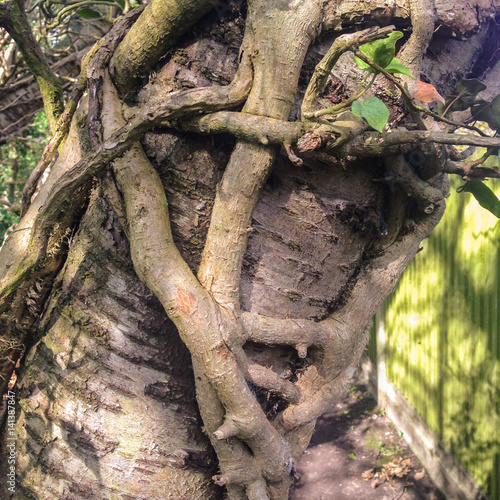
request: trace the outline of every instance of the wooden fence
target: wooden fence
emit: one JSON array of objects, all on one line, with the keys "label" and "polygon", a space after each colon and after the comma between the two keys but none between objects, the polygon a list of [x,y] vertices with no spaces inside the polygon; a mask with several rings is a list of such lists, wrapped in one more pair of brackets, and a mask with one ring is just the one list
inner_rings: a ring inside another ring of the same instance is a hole
[{"label": "wooden fence", "polygon": [[[458,194],[452,188],[445,217],[433,233],[404,275],[398,287],[377,316],[367,353],[373,364],[365,359],[365,371],[377,371],[378,393],[382,405],[395,406],[390,410],[396,423],[406,427],[407,438],[421,424],[430,433],[416,446],[425,456],[429,472],[451,498],[482,498],[482,494],[496,500],[500,499],[500,221],[485,210],[467,193]],[[441,477],[448,469],[453,470],[450,477]],[[457,467],[450,465],[451,459]]]}]

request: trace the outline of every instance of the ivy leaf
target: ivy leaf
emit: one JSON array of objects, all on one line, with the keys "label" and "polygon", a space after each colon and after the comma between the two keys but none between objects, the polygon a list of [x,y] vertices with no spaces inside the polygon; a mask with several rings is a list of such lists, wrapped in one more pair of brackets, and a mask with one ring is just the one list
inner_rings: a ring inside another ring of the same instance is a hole
[{"label": "ivy leaf", "polygon": [[417,90],[414,94],[414,98],[423,102],[429,103],[437,101],[445,105],[445,99],[443,98],[432,84],[429,84],[419,80],[417,83]]},{"label": "ivy leaf", "polygon": [[490,127],[495,130],[500,131],[500,94],[495,97],[491,103],[488,103],[484,101],[482,103],[472,107],[472,116],[475,118],[473,119],[487,122]]},{"label": "ivy leaf", "polygon": [[459,111],[463,111],[475,105],[481,105],[488,104],[484,100],[478,97],[479,93],[487,88],[486,85],[477,79],[466,79],[459,81],[456,86],[459,95],[449,96],[446,97],[446,102],[442,105],[438,105],[438,113],[443,114],[446,109],[450,112]]},{"label": "ivy leaf", "polygon": [[363,118],[371,127],[380,132],[382,132],[389,118],[389,111],[386,105],[381,100],[376,97],[368,97],[362,104],[358,101],[354,101],[351,108],[354,115]]},{"label": "ivy leaf", "polygon": [[407,75],[411,77],[411,78],[415,78],[414,77],[410,70],[403,65],[395,56],[386,68],[385,66],[385,70],[390,73],[393,74],[399,73]]},{"label": "ivy leaf", "polygon": [[[397,40],[403,37],[403,33],[399,31],[392,31],[385,39],[377,40],[362,45],[358,48],[362,53],[382,68],[386,68],[394,58],[395,54],[395,45]],[[354,59],[358,67],[373,74],[375,71],[372,67],[360,59],[356,57]]]},{"label": "ivy leaf", "polygon": [[449,112],[464,111],[474,105],[488,105],[490,104],[476,96],[464,96],[462,99],[457,96],[447,96],[444,104],[439,102],[437,107],[438,113],[442,115],[447,108]]},{"label": "ivy leaf", "polygon": [[460,95],[475,96],[479,93],[488,87],[478,79],[466,79],[460,81],[455,85]]},{"label": "ivy leaf", "polygon": [[77,14],[84,19],[96,19],[101,17],[101,13],[97,11],[92,9],[85,8],[83,9],[78,10]]},{"label": "ivy leaf", "polygon": [[500,218],[500,201],[492,190],[481,181],[470,181],[463,187],[463,191],[471,193],[476,199],[481,206],[489,211],[498,218]]}]

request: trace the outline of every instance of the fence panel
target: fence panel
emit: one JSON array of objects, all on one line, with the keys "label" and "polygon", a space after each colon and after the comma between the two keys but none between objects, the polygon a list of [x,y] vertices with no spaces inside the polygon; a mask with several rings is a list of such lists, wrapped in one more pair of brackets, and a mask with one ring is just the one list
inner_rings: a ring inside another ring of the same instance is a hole
[{"label": "fence panel", "polygon": [[[500,221],[479,206],[470,194],[457,194],[453,188],[445,216],[404,275],[397,289],[385,303],[385,359],[388,379],[396,386],[432,429],[436,431],[461,464],[467,468],[493,499],[500,499],[500,330],[499,326],[500,296]],[[375,355],[372,333],[368,354],[374,360]]]}]

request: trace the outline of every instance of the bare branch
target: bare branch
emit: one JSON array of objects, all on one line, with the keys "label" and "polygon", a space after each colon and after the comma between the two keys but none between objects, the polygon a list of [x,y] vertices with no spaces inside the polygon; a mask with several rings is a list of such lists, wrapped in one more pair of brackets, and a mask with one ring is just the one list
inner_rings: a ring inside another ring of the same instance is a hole
[{"label": "bare branch", "polygon": [[4,4],[5,11],[0,19],[0,25],[6,29],[17,44],[30,70],[35,77],[41,90],[48,122],[52,131],[55,131],[57,119],[63,111],[64,104],[61,84],[55,74],[47,63],[43,52],[36,40],[33,34],[30,23],[25,13],[23,3],[17,0],[12,0]]},{"label": "bare branch", "polygon": [[474,134],[463,134],[447,133],[428,131],[417,131],[395,130],[393,131],[380,134],[373,132],[368,132],[355,138],[347,144],[342,147],[340,152],[360,157],[383,156],[389,153],[398,151],[398,146],[406,144],[429,144],[434,143],[438,144],[459,145],[469,145],[481,147],[500,147],[500,137],[480,137]]},{"label": "bare branch", "polygon": [[[226,411],[226,419],[230,418],[237,427],[237,435],[247,442],[255,454],[261,456],[267,470],[278,480],[289,475],[282,458],[287,452],[276,430],[271,426],[247,385],[236,358],[224,341],[224,337],[234,330],[234,317],[226,318],[215,302],[205,289],[196,279],[176,247],[171,234],[167,202],[161,180],[140,147],[135,145],[123,157],[115,161],[114,170],[122,190],[129,224],[131,251],[135,270],[144,283],[154,292],[175,324],[183,341],[215,390]],[[106,97],[105,104],[111,100]]]},{"label": "bare branch", "polygon": [[225,410],[220,401],[215,390],[210,384],[206,376],[193,357],[193,364],[198,404],[206,431],[219,460],[219,467],[223,474],[213,477],[215,483],[226,487],[232,498],[236,500],[246,500],[244,484],[252,482],[262,477],[262,473],[258,468],[250,451],[246,445],[238,439],[220,440],[214,434],[223,422]]},{"label": "bare branch", "polygon": [[[76,85],[71,94],[64,110],[57,123],[54,134],[45,149],[39,162],[30,175],[24,187],[22,198],[21,217],[25,213],[31,202],[31,198],[36,188],[38,181],[43,173],[53,160],[61,143],[66,138],[72,118],[74,114],[87,85],[87,66],[94,56],[99,52],[102,47],[107,47],[108,61],[113,51],[132,24],[143,9],[139,7],[131,13],[120,20],[111,30],[107,35],[96,43],[85,56],[82,62],[81,72]],[[102,63],[107,64],[106,58]]]},{"label": "bare branch", "polygon": [[282,378],[272,370],[249,360],[248,360],[247,365],[242,367],[247,372],[248,378],[251,382],[257,386],[268,390],[272,393],[277,395],[290,402],[297,403],[302,399],[302,395],[300,389],[294,384]]},{"label": "bare branch", "polygon": [[110,64],[110,72],[119,90],[123,94],[128,93],[139,80],[150,70],[175,42],[185,32],[199,19],[214,6],[214,0],[152,0],[148,5],[130,32],[124,39],[114,54]]},{"label": "bare branch", "polygon": [[303,319],[284,319],[261,316],[250,312],[243,312],[241,317],[248,340],[272,346],[275,345],[287,345],[295,348],[303,352],[303,349],[315,345],[323,346],[336,333],[336,326],[332,321],[326,320],[319,322]]},{"label": "bare branch", "polygon": [[304,134],[307,129],[317,128],[319,124],[298,122],[290,122],[267,117],[240,112],[221,111],[202,116],[185,119],[179,121],[179,128],[182,130],[207,134],[230,133],[239,139],[259,143],[263,145],[274,144],[294,144]]},{"label": "bare branch", "polygon": [[459,175],[470,180],[483,180],[487,178],[500,178],[500,172],[497,166],[492,168],[466,164],[472,162],[466,162],[458,163],[448,160],[443,167],[443,172]]},{"label": "bare branch", "polygon": [[394,181],[401,185],[408,195],[415,199],[420,209],[426,213],[432,213],[436,205],[445,198],[445,194],[440,190],[427,182],[422,180],[410,167],[402,155],[390,155],[385,157],[385,162],[388,171],[391,175]]},{"label": "bare branch", "polygon": [[[420,78],[421,67],[422,61],[434,32],[436,15],[435,4],[435,0],[409,0],[412,26],[412,33],[408,41],[398,55],[399,58],[404,65],[411,70],[416,79]],[[409,77],[406,77],[406,83],[412,83]]]},{"label": "bare branch", "polygon": [[[234,150],[218,189],[212,213],[211,221],[198,274],[199,279],[210,291],[217,301],[238,312],[240,303],[239,288],[241,268],[252,212],[259,198],[260,192],[272,168],[277,151],[276,147],[239,141]],[[243,111],[255,115],[261,115],[283,120],[289,116],[302,63],[308,48],[319,28],[322,16],[320,2],[312,0],[297,3],[297,7],[286,12],[274,8],[272,4],[259,1],[251,7],[265,12],[272,9],[273,15],[268,17],[260,15],[255,17],[259,22],[249,22],[254,16],[248,15],[244,44],[249,44],[249,49],[254,51],[258,48],[258,57],[253,57],[254,82]],[[293,32],[294,39],[283,40]],[[266,39],[266,44],[262,45],[260,41]]]},{"label": "bare branch", "polygon": [[[281,417],[285,429],[293,429],[309,422],[314,421],[331,407],[333,402],[341,398],[344,394],[354,374],[354,368],[349,366],[330,382],[325,384],[318,384],[320,389],[314,393],[303,402],[298,405],[288,407],[283,413]],[[357,363],[352,359],[353,367]]]},{"label": "bare branch", "polygon": [[[289,122],[266,117],[227,111],[222,111],[199,117],[179,120],[176,128],[187,131],[207,134],[230,133],[241,139],[259,144],[274,144],[278,145],[297,144],[299,152],[314,150],[324,150],[337,157],[355,156],[360,157],[382,157],[388,154],[398,154],[408,145],[432,144],[469,145],[481,147],[500,147],[500,138],[475,135],[437,132],[422,130],[396,130],[384,133],[370,132],[363,132],[364,122],[351,116],[350,122],[347,116],[331,124],[318,124],[314,122]],[[495,170],[482,170],[483,174],[491,173],[490,177],[497,177]],[[459,173],[453,170],[449,173]]]}]

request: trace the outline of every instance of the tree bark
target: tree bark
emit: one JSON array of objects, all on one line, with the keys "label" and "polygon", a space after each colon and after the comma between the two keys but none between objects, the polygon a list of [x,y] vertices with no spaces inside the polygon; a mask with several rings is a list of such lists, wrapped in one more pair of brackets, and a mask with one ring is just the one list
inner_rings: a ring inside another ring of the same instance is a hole
[{"label": "tree bark", "polygon": [[220,488],[209,482],[217,467],[216,458],[202,432],[196,405],[189,355],[161,306],[131,269],[128,243],[100,188],[92,193],[90,205],[73,240],[66,264],[59,274],[38,331],[40,339],[31,350],[22,367],[25,377],[17,389],[21,409],[18,425],[17,472],[19,480],[17,498],[109,498],[126,495],[130,498],[164,498],[220,499]]},{"label": "tree bark", "polygon": [[[171,3],[152,2],[115,52],[106,41],[89,66],[89,96],[81,100],[66,141],[49,177],[0,253],[0,320],[5,326],[2,374],[22,355],[17,396],[17,493],[20,498],[223,499],[286,499],[296,463],[307,446],[317,418],[343,394],[365,345],[370,319],[442,215],[447,187],[443,151],[433,144],[454,144],[457,136],[438,130],[410,130],[374,134],[361,119],[345,112],[336,122],[299,120],[304,92],[308,108],[327,107],[353,93],[358,82],[343,77],[356,72],[349,50],[386,33],[375,29],[338,37],[339,28],[382,19],[407,25],[428,4],[422,0],[401,7],[366,1],[357,13],[346,9],[347,2],[253,0],[245,10],[238,2],[225,20],[209,14],[195,25],[193,37],[184,33],[194,5],[201,16],[208,4],[185,1],[170,22],[160,53],[137,44],[152,17]],[[415,52],[425,44],[432,50],[431,23],[413,23],[414,31],[405,48],[415,76],[432,74],[437,87],[448,71]],[[492,3],[479,12],[477,25],[462,25],[458,13],[452,29],[473,43],[492,29],[487,17],[499,12]],[[338,39],[332,77],[315,73],[316,86],[307,88],[328,39]],[[470,77],[478,54],[461,50],[461,73]],[[374,90],[403,115],[402,106],[387,94],[387,82],[378,77]],[[147,84],[133,88],[166,49],[173,52],[155,66]],[[466,138],[470,143],[495,145],[498,139]],[[443,24],[443,5],[435,3],[436,22]],[[409,164],[415,150],[423,159],[419,165]],[[337,77],[342,95],[329,92]],[[151,29],[163,33],[166,28],[159,20]],[[323,28],[331,30],[311,46]],[[106,65],[114,52],[109,75]]]}]

